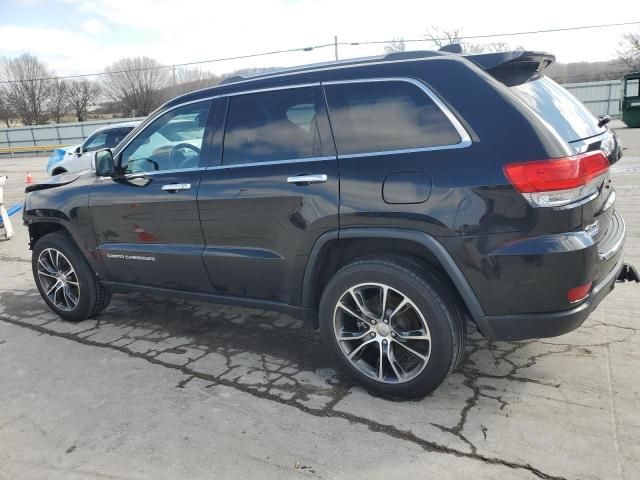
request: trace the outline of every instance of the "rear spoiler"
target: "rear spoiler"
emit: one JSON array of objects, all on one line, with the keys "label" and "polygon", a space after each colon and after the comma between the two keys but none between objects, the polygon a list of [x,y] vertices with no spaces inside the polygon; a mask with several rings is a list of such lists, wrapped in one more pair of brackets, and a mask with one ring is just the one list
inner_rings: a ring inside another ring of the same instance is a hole
[{"label": "rear spoiler", "polygon": [[498,80],[508,86],[515,86],[536,78],[548,66],[555,61],[555,56],[545,52],[540,52],[520,50],[492,53],[470,54],[462,54],[462,47],[458,44],[452,44],[441,47],[438,51],[418,51],[396,52],[388,54],[383,58],[387,60],[399,60],[454,55],[460,55],[474,63]]},{"label": "rear spoiler", "polygon": [[514,51],[480,54],[470,54],[463,56],[486,71],[495,78],[508,86],[513,86],[521,84],[533,79],[537,78],[542,71],[555,61],[555,56],[551,54],[543,52],[527,51]]}]

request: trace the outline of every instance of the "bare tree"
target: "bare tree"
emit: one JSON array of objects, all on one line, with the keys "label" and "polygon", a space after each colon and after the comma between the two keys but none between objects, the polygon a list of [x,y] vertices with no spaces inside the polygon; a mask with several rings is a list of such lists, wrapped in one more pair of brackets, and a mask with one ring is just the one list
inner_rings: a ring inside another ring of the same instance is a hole
[{"label": "bare tree", "polygon": [[623,36],[623,40],[620,44],[620,48],[618,49],[619,61],[625,68],[631,71],[640,70],[640,33],[628,33]]},{"label": "bare tree", "polygon": [[105,69],[106,74],[103,84],[104,91],[108,97],[120,103],[125,113],[141,116],[146,116],[162,102],[163,98],[161,89],[167,85],[168,70],[155,60],[148,57],[135,57],[133,58],[124,58],[113,63]]},{"label": "bare tree", "polygon": [[220,82],[220,77],[208,71],[197,68],[177,67],[171,69],[172,83],[171,94],[173,96],[186,93],[200,89],[216,85]]},{"label": "bare tree", "polygon": [[425,38],[439,48],[452,44],[459,44],[464,53],[482,53],[499,52],[515,50],[522,51],[522,47],[512,47],[506,42],[501,41],[485,43],[475,43],[465,42],[463,34],[461,29],[454,29],[450,31],[441,30],[436,27],[432,27],[425,35]]},{"label": "bare tree", "polygon": [[425,39],[431,42],[438,48],[448,45],[453,44],[462,44],[462,39],[461,37],[462,33],[461,29],[455,29],[450,31],[442,30],[436,27],[433,27],[425,33]]},{"label": "bare tree", "polygon": [[4,85],[0,85],[0,121],[4,123],[8,129],[10,127],[10,123],[13,115],[10,107],[6,99],[4,89]]},{"label": "bare tree", "polygon": [[50,81],[50,92],[49,111],[52,118],[56,123],[60,123],[63,115],[68,111],[69,103],[69,92],[70,86],[67,80],[59,78],[56,78]]},{"label": "bare tree", "polygon": [[406,51],[406,44],[402,36],[397,38],[394,37],[392,41],[385,45],[384,52],[387,54]]},{"label": "bare tree", "polygon": [[11,109],[22,122],[28,125],[44,123],[50,96],[50,78],[51,74],[47,67],[35,56],[26,53],[16,58],[3,60],[0,67],[4,84],[5,98]]},{"label": "bare tree", "polygon": [[86,79],[73,81],[69,84],[69,95],[68,93],[69,104],[76,116],[78,121],[81,122],[85,120],[89,106],[95,102],[100,95],[100,88],[98,84]]}]

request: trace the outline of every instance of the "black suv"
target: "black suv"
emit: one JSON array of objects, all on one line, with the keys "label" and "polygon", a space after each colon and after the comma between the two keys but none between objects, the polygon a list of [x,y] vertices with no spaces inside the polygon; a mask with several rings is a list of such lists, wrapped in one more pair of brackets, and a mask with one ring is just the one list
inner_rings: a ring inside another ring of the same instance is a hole
[{"label": "black suv", "polygon": [[63,318],[77,322],[97,314],[108,305],[112,292],[138,291],[274,310],[307,319],[321,330],[329,349],[344,369],[369,390],[392,396],[419,397],[435,389],[455,367],[464,346],[466,318],[470,318],[486,337],[509,340],[560,335],[579,326],[619,279],[635,279],[633,268],[623,263],[624,221],[614,208],[616,195],[608,175],[609,166],[622,156],[616,135],[565,90],[541,73],[554,56],[523,51],[467,56],[444,52],[412,52],[284,70],[252,77],[234,77],[215,87],[184,95],[163,105],[111,152],[103,149],[96,156],[96,172],[62,175],[28,188],[24,218],[29,229],[35,281],[46,303]]}]

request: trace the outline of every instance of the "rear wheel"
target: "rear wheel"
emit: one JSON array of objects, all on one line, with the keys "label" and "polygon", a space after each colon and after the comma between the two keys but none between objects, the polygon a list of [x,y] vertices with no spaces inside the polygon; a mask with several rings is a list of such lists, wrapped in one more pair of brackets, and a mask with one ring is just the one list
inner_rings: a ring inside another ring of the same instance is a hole
[{"label": "rear wheel", "polygon": [[100,284],[95,275],[77,247],[70,237],[63,233],[53,232],[44,236],[37,241],[34,247],[32,257],[32,268],[35,281],[41,295],[49,307],[62,318],[72,321],[78,321],[90,318],[106,308],[111,298],[111,294]]},{"label": "rear wheel", "polygon": [[447,291],[446,283],[437,274],[408,259],[394,257],[357,260],[336,273],[327,286],[322,296],[319,315],[321,332],[338,362],[351,377],[371,392],[394,397],[417,398],[424,396],[441,384],[457,363],[462,353],[465,330],[464,322],[455,296]]}]

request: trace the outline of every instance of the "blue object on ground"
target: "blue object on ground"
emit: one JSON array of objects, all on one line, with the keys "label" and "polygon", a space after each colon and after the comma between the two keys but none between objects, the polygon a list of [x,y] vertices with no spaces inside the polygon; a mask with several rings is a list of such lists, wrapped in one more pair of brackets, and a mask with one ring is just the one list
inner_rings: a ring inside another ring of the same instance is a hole
[{"label": "blue object on ground", "polygon": [[11,216],[20,211],[21,209],[22,211],[22,205],[19,203],[17,203],[15,204],[7,210],[7,214],[10,216]]}]

